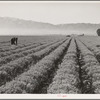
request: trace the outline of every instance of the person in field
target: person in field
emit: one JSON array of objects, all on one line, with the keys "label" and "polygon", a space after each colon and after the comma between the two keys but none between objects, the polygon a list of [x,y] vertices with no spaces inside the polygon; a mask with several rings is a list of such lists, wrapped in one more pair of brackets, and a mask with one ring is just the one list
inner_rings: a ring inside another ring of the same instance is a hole
[{"label": "person in field", "polygon": [[14,37],[11,39],[11,45],[17,45],[18,41],[18,38]]},{"label": "person in field", "polygon": [[11,45],[14,45],[14,38],[12,38],[11,41]]},{"label": "person in field", "polygon": [[18,42],[18,38],[17,37],[15,38],[16,44],[16,46]]}]

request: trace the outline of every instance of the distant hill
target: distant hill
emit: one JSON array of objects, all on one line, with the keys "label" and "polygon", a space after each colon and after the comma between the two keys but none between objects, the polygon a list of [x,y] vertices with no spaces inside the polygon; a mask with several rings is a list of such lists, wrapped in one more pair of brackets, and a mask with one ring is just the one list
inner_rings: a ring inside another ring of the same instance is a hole
[{"label": "distant hill", "polygon": [[0,27],[3,28],[7,28],[5,27],[10,28],[54,28],[54,25],[48,23],[34,22],[36,21],[26,20],[14,18],[4,17],[0,17]]},{"label": "distant hill", "polygon": [[80,23],[72,24],[74,23],[68,24],[61,24],[55,25],[48,23],[38,22],[30,20],[26,20],[14,18],[6,17],[0,17],[0,32],[5,34],[7,33],[11,34],[13,33],[17,34],[21,32],[21,34],[26,32],[26,35],[28,31],[32,36],[32,34],[35,35],[35,33],[45,34],[47,34],[43,32],[47,32],[48,35],[50,31],[53,34],[57,34],[58,31],[58,34],[73,34],[73,33],[77,34],[81,34],[83,33],[88,35],[92,34],[92,35],[96,34],[96,31],[99,27],[100,29],[100,24],[96,24],[84,23]]}]

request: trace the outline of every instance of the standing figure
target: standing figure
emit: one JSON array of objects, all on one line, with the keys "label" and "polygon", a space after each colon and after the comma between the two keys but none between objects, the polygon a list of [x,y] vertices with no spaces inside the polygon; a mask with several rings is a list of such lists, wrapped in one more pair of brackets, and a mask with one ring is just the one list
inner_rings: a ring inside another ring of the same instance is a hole
[{"label": "standing figure", "polygon": [[12,38],[11,41],[11,45],[14,45],[14,38]]},{"label": "standing figure", "polygon": [[13,45],[13,38],[11,38],[11,45]]},{"label": "standing figure", "polygon": [[13,41],[14,39],[14,45],[16,45],[16,38],[14,36]]},{"label": "standing figure", "polygon": [[15,38],[16,42],[16,46],[18,42],[18,38]]},{"label": "standing figure", "polygon": [[11,45],[17,45],[18,39],[18,38],[13,37],[11,40]]}]

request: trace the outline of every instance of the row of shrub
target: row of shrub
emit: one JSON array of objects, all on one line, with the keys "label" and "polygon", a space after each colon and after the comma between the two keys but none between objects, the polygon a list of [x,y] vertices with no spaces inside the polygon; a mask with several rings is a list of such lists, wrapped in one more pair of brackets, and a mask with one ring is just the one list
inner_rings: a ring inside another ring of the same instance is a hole
[{"label": "row of shrub", "polygon": [[10,46],[3,46],[5,47],[1,46],[0,48],[0,52],[6,52],[11,50],[15,50],[19,48],[21,48],[32,45],[33,44],[35,43],[30,43],[32,42],[26,44],[22,43],[24,44],[19,44],[14,48],[10,48]]},{"label": "row of shrub", "polygon": [[48,41],[46,40],[40,40],[39,42],[35,41],[37,42],[33,41],[31,41],[27,43],[28,42],[23,41],[19,41],[17,46],[16,46],[13,48],[10,47],[12,46],[8,44],[7,46],[1,45],[0,46],[0,52],[5,52],[18,49],[19,48],[24,48],[22,47],[30,46],[36,44],[42,43],[42,44],[51,42],[56,41],[60,41],[62,39],[58,39],[54,40],[52,39]]},{"label": "row of shrub", "polygon": [[[60,58],[63,53],[63,52],[67,47],[69,43],[70,40],[68,40],[66,41],[56,49],[47,56],[46,56],[35,65],[31,66],[31,68],[26,72],[25,72],[18,77],[14,80],[10,82],[6,83],[6,85],[0,87],[0,93],[34,93],[36,89],[38,89],[45,80],[47,80],[50,73],[55,67],[55,66],[57,62]],[[45,51],[46,53],[46,48]]]},{"label": "row of shrub", "polygon": [[[12,54],[23,52],[23,51],[31,49],[41,45],[46,44],[47,42],[44,42],[42,43],[32,43],[25,45],[22,47],[21,48],[18,46],[20,48],[18,48],[11,50],[3,52],[0,53],[0,57],[4,57]],[[52,41],[48,42],[49,43],[52,43],[60,41],[58,40],[54,41]]]},{"label": "row of shrub", "polygon": [[76,93],[80,93],[80,91],[78,87],[79,87],[80,80],[79,79],[79,68],[78,63],[77,52],[76,45],[74,40],[73,38],[66,54],[65,55],[63,60],[61,64],[60,66],[59,64],[59,69],[58,69],[54,78],[53,77],[53,81],[50,85],[48,89],[48,93],[57,94],[61,94],[59,93],[66,94],[71,94],[69,93],[73,94]]},{"label": "row of shrub", "polygon": [[38,44],[34,44],[27,46],[26,46],[22,48],[14,49],[16,50],[11,50],[7,52],[1,52],[0,54],[0,58],[3,57],[8,56],[12,54],[18,53],[31,49],[41,45],[40,43]]},{"label": "row of shrub", "polygon": [[57,43],[58,42],[53,42],[51,43],[50,43],[38,46],[35,48],[30,49],[19,53],[14,53],[16,54],[9,55],[5,57],[1,57],[0,60],[0,66],[1,66],[15,60],[21,57],[28,56],[26,55],[31,54],[41,50],[48,46],[52,45],[53,44]]},{"label": "row of shrub", "polygon": [[87,94],[92,93],[97,93],[95,94],[100,93],[100,65],[96,58],[95,59],[95,55],[81,42],[77,39],[76,40],[77,44],[80,51],[80,55],[81,59],[80,58],[81,62],[80,61],[81,65],[81,74],[82,80],[81,78],[82,82],[82,93],[89,93]]},{"label": "row of shrub", "polygon": [[82,39],[84,40],[81,40],[84,45],[90,50],[94,53],[98,61],[100,62],[100,49],[93,44],[92,42],[85,39],[86,40]]},{"label": "row of shrub", "polygon": [[33,53],[28,55],[29,56],[22,57],[7,64],[1,67],[0,68],[0,85],[1,85],[7,82],[8,81],[12,80],[12,79],[24,71],[24,70],[29,68],[32,62],[32,64],[34,64],[45,56],[47,55],[55,49],[65,41],[64,39],[63,41],[61,41],[57,43],[52,44],[48,44],[48,45],[49,46],[45,45],[45,48],[37,52],[35,53],[37,54]]}]

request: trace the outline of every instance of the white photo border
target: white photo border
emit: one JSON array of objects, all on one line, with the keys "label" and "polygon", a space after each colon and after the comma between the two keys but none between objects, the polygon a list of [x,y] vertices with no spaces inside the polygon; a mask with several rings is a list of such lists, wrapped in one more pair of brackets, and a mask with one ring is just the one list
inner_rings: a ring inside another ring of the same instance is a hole
[{"label": "white photo border", "polygon": [[[29,99],[33,100],[31,99],[56,99],[54,100],[59,99],[74,99],[72,100],[77,99],[81,99],[79,100],[84,99],[92,99],[97,100],[95,99],[100,99],[100,95],[98,94],[0,94],[0,100],[6,99],[7,100],[7,99],[11,100],[12,98],[12,100],[17,99],[21,100],[20,99],[26,100],[25,99],[29,100]],[[27,3],[29,2],[34,3],[62,3],[66,2],[71,3],[81,3],[79,2],[84,3],[100,3],[100,0],[95,0],[97,1],[91,0],[86,1],[84,0],[80,1],[80,0],[77,1],[73,0],[69,0],[71,1],[67,0],[68,1],[65,0],[59,1],[61,0],[54,1],[56,0],[52,1],[54,0],[47,0],[49,1],[45,0],[41,1],[43,0],[35,0],[37,1],[33,0],[35,1],[31,0],[27,1],[28,0],[19,0],[21,1],[17,0],[19,1],[15,0],[16,1],[12,0],[8,1],[9,0],[4,0],[2,1],[0,0],[0,4],[1,2],[6,3],[11,3],[12,2],[17,3],[15,2],[19,3],[17,2],[22,3],[22,2]]]}]

